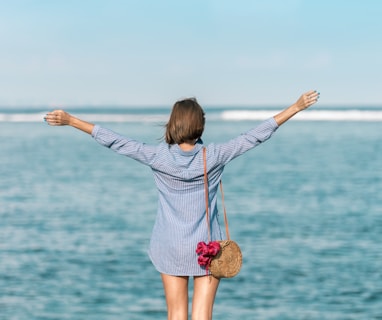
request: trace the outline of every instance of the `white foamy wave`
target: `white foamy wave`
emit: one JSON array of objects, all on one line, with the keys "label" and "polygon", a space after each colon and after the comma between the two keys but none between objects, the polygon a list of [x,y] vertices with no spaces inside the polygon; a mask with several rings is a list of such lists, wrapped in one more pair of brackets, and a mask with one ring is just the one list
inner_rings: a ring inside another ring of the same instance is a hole
[{"label": "white foamy wave", "polygon": [[168,120],[168,115],[152,114],[81,114],[75,116],[82,119],[86,119],[87,121],[96,122],[154,122],[152,123],[164,122]]},{"label": "white foamy wave", "polygon": [[[382,111],[372,111],[350,110],[307,110],[294,116],[292,120],[309,121],[382,121]],[[237,121],[252,120],[261,120],[269,118],[273,116],[279,112],[276,111],[254,110],[239,110],[235,111],[229,110],[231,111],[224,111],[221,116],[223,120]]]},{"label": "white foamy wave", "polygon": [[[303,121],[364,121],[377,122],[382,121],[382,110],[356,110],[307,110],[296,115],[292,120]],[[141,113],[137,114],[103,113],[85,113],[81,114],[75,114],[75,116],[90,122],[101,123],[99,122],[124,123],[132,122],[151,123],[164,123],[168,121],[168,114],[145,114]],[[258,120],[263,120],[271,117],[279,112],[276,110],[231,110],[220,111],[207,111],[207,121],[235,121]],[[46,113],[0,113],[0,122],[42,122]]]},{"label": "white foamy wave", "polygon": [[11,114],[6,113],[4,114],[0,113],[0,122],[38,122],[43,121],[45,114],[40,113],[36,114],[30,114],[14,113],[16,114],[11,113]]},{"label": "white foamy wave", "polygon": [[[168,116],[159,115],[151,114],[153,115],[133,114],[76,114],[75,116],[90,122],[126,122],[163,122],[167,120]],[[45,113],[31,114],[22,113],[8,114],[0,114],[0,122],[40,122],[44,121]]]}]

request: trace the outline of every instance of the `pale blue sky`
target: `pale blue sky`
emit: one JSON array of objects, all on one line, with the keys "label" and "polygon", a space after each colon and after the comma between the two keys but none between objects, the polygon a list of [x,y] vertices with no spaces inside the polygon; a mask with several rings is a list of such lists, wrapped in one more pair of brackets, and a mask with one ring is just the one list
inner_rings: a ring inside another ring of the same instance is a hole
[{"label": "pale blue sky", "polygon": [[194,96],[204,105],[285,105],[291,103],[303,92],[312,88],[321,91],[321,105],[382,105],[382,0],[322,0],[318,1],[276,0],[124,0],[11,0],[0,0],[0,106],[77,105],[170,105],[179,98]]}]

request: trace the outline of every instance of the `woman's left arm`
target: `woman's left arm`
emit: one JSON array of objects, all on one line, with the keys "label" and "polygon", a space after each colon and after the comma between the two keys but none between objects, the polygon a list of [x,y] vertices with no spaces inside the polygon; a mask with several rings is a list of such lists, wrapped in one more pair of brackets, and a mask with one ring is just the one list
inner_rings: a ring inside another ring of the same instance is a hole
[{"label": "woman's left arm", "polygon": [[305,93],[293,104],[278,114],[274,116],[276,123],[280,126],[291,118],[299,112],[307,108],[316,103],[319,98],[319,94],[320,95],[317,91],[312,90]]}]

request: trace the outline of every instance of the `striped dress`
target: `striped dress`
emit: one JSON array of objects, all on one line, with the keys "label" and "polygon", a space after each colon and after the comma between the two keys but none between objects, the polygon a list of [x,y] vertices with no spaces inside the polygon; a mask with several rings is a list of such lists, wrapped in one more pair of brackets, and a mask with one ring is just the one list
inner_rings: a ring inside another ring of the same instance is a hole
[{"label": "striped dress", "polygon": [[[152,233],[149,250],[149,256],[156,269],[161,273],[180,276],[198,276],[206,274],[206,270],[197,263],[196,245],[201,241],[207,242],[208,234],[205,214],[206,210],[205,205],[203,171],[203,141],[199,139],[192,151],[184,151],[176,144],[170,145],[163,142],[156,145],[148,145],[122,136],[110,130],[96,125],[93,130],[92,137],[100,144],[111,149],[116,152],[136,160],[152,169],[159,196],[157,214]],[[218,144],[211,143],[206,147],[211,219],[212,240],[222,240],[223,236],[218,222],[217,193],[219,184],[225,165],[235,158],[270,138],[278,127],[274,118],[270,118],[247,132],[227,142]]]}]

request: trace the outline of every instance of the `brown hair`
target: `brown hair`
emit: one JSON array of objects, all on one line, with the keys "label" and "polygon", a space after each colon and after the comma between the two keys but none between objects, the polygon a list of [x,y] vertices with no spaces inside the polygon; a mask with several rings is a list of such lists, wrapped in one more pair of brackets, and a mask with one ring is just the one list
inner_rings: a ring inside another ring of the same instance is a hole
[{"label": "brown hair", "polygon": [[165,126],[166,129],[165,134],[165,141],[170,144],[190,143],[199,138],[200,138],[204,130],[205,120],[205,115],[203,110],[195,98],[189,98],[183,100],[177,101],[174,105],[168,122]]}]

